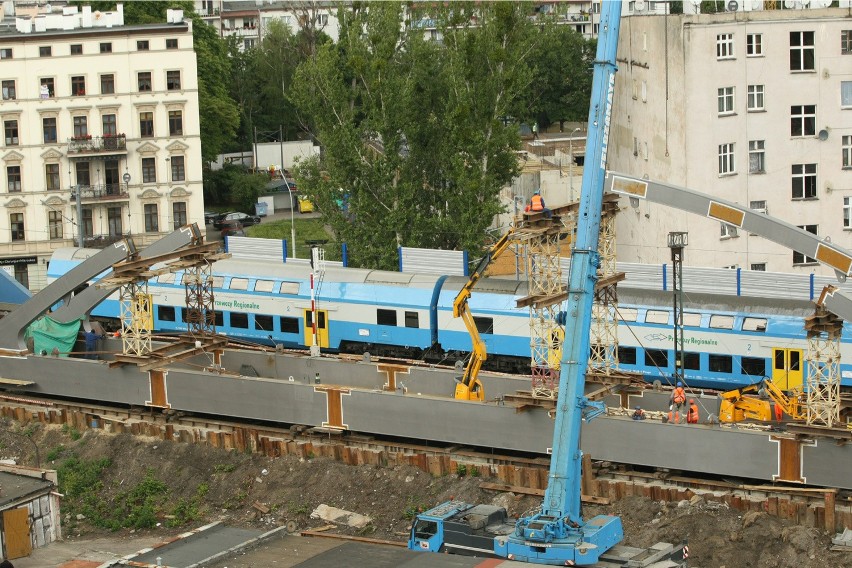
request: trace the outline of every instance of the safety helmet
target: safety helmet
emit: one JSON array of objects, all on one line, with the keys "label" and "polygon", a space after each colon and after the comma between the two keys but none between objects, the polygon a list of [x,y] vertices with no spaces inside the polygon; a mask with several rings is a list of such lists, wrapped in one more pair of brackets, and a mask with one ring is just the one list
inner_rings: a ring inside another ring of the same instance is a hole
[{"label": "safety helmet", "polygon": [[638,404],[635,408],[637,410],[641,410],[641,408]]},{"label": "safety helmet", "polygon": [[682,382],[678,381],[676,386],[678,387],[682,387],[682,385],[683,387]]},{"label": "safety helmet", "polygon": [[540,189],[536,189],[534,193],[536,195],[540,195]]},{"label": "safety helmet", "polygon": [[690,399],[689,402],[690,404],[694,404],[695,400],[694,402],[694,399]]}]

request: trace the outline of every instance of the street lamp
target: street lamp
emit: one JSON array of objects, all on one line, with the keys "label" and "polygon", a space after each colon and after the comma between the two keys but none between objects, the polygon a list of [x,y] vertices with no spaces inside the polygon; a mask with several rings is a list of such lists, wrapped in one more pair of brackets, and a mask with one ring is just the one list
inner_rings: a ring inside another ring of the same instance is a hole
[{"label": "street lamp", "polygon": [[295,234],[294,211],[295,207],[294,202],[294,196],[291,188],[289,182],[286,177],[286,174],[283,174],[286,187],[290,196],[291,212],[291,231],[292,253],[292,258],[296,259],[296,239]]},{"label": "street lamp", "polygon": [[[128,216],[128,234],[132,234],[132,230],[131,207],[129,200],[128,202],[127,208]],[[129,194],[129,190],[128,188],[131,177],[127,170],[122,177],[125,186],[124,191]],[[120,195],[121,191],[118,192]]]},{"label": "street lamp", "polygon": [[570,197],[570,201],[573,202],[574,200],[573,175],[573,166],[574,162],[573,149],[573,135],[578,132],[582,129],[578,127],[573,130],[569,136],[569,177]]}]

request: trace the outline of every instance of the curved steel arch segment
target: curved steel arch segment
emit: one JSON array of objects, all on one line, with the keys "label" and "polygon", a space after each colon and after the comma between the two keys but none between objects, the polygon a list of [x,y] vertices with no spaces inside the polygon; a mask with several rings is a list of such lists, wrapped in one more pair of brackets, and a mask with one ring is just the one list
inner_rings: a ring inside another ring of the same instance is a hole
[{"label": "curved steel arch segment", "polygon": [[828,244],[817,236],[785,222],[734,203],[723,200],[686,188],[614,172],[608,172],[605,186],[606,190],[629,197],[633,206],[638,204],[636,200],[642,199],[699,215],[760,235],[769,240],[810,257],[834,269],[843,280],[852,272],[852,252],[846,250],[833,244]]}]

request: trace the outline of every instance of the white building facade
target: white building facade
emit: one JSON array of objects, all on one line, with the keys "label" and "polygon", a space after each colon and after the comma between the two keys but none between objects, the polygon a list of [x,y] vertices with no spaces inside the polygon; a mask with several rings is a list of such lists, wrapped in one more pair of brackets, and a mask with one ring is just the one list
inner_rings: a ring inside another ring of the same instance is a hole
[{"label": "white building facade", "polygon": [[[682,186],[729,200],[781,219],[852,250],[852,26],[847,9],[821,9],[747,12],[690,16],[631,16],[622,20],[608,162],[609,169]],[[670,231],[689,231],[685,260],[687,265],[829,275],[834,272],[761,236],[739,233],[732,227],[643,201],[637,210],[624,203],[617,224],[618,258],[624,262],[667,263],[672,255],[665,238]]]},{"label": "white building facade", "polygon": [[71,246],[101,247],[131,234],[138,248],[190,222],[203,222],[202,170],[196,59],[190,22],[183,21],[181,11],[169,11],[169,23],[133,26],[123,26],[122,6],[118,5],[116,12],[102,13],[66,6],[63,13],[16,19],[17,31],[0,34],[0,118],[4,134],[0,158],[0,265],[33,291],[45,286],[46,264],[54,249]]}]

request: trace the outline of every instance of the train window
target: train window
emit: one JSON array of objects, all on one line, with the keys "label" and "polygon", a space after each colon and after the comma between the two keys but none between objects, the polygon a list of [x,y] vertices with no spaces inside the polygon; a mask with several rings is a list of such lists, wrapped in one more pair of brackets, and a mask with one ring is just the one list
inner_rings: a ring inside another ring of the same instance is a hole
[{"label": "train window", "polygon": [[622,321],[627,321],[625,322],[633,321],[637,321],[638,315],[638,311],[636,308],[632,308],[618,307],[618,318]]},{"label": "train window", "polygon": [[274,281],[268,280],[257,280],[255,284],[254,291],[259,292],[272,292],[274,285]]},{"label": "train window", "polygon": [[683,313],[683,325],[693,327],[700,327],[701,323],[701,313],[685,312],[687,313]]},{"label": "train window", "polygon": [[683,368],[689,370],[700,370],[700,354],[696,352],[683,352]]},{"label": "train window", "polygon": [[767,320],[763,318],[745,317],[743,322],[742,331],[748,331],[765,332],[767,327]]},{"label": "train window", "polygon": [[619,346],[617,350],[619,364],[636,365],[636,347],[629,347]]},{"label": "train window", "polygon": [[230,323],[231,327],[237,328],[248,329],[248,314],[239,312],[230,312]]},{"label": "train window", "polygon": [[248,290],[248,278],[241,278],[233,277],[230,282],[229,289],[234,290]]},{"label": "train window", "polygon": [[645,322],[648,323],[667,324],[669,320],[669,312],[660,310],[652,310],[648,309],[646,315]]},{"label": "train window", "polygon": [[380,325],[397,326],[397,315],[395,310],[377,309],[377,324]]},{"label": "train window", "polygon": [[180,321],[184,323],[187,323],[187,314],[188,310],[186,309],[181,309],[180,312]]},{"label": "train window", "polygon": [[410,328],[419,328],[419,315],[417,312],[409,311],[405,311],[405,327]]},{"label": "train window", "polygon": [[711,315],[710,320],[709,327],[717,329],[733,329],[734,320],[733,316],[721,315]]},{"label": "train window", "polygon": [[223,312],[218,310],[214,312],[214,318],[215,326],[220,328],[224,326],[224,321]]},{"label": "train window", "polygon": [[709,369],[711,372],[728,373],[732,373],[732,356],[719,354],[709,354]]},{"label": "train window", "polygon": [[493,318],[487,317],[478,317],[474,316],[474,322],[476,326],[477,330],[480,334],[494,334]]},{"label": "train window", "polygon": [[645,366],[656,367],[660,369],[664,369],[668,368],[668,350],[650,349],[645,349]]},{"label": "train window", "polygon": [[766,362],[764,358],[742,357],[741,362],[742,373],[746,375],[761,377],[766,376]]},{"label": "train window", "polygon": [[224,277],[222,276],[213,276],[213,284],[212,282],[213,288],[223,289],[224,285]]},{"label": "train window", "polygon": [[157,279],[157,283],[173,284],[175,280],[175,273],[166,273],[160,275]]},{"label": "train window", "polygon": [[175,308],[172,306],[157,306],[157,313],[159,321],[168,321],[172,322],[176,321],[175,318]]},{"label": "train window", "polygon": [[298,295],[300,286],[298,282],[282,282],[280,288],[279,292],[283,294]]},{"label": "train window", "polygon": [[297,318],[289,317],[283,317],[283,316],[279,318],[280,322],[280,329],[282,333],[299,333],[299,321]]},{"label": "train window", "polygon": [[269,315],[263,315],[257,314],[254,318],[254,327],[256,330],[267,331],[273,331],[273,317]]}]

